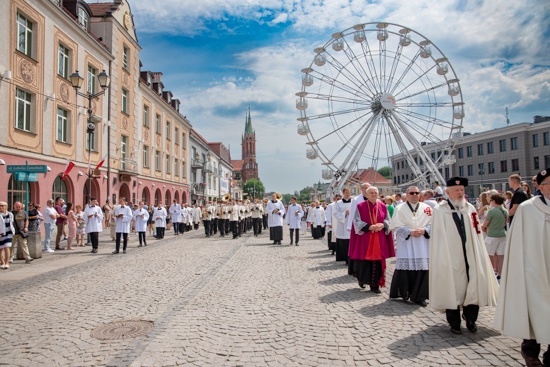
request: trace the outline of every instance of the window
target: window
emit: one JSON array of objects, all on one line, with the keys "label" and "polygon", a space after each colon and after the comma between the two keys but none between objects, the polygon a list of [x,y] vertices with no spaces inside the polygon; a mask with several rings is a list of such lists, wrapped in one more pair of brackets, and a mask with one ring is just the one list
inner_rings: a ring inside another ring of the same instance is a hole
[{"label": "window", "polygon": [[88,14],[83,8],[79,7],[78,10],[78,20],[84,29],[88,30],[89,19],[89,15]]},{"label": "window", "polygon": [[[7,199],[8,209],[13,207],[13,203],[17,201],[21,202],[25,202],[26,192],[26,183],[23,181],[15,180],[15,175],[11,174],[8,184],[8,195]],[[60,176],[57,177],[60,179]]]},{"label": "window", "polygon": [[156,114],[156,132],[157,134],[161,134],[161,116],[158,114]]},{"label": "window", "polygon": [[480,175],[484,175],[486,173],[485,170],[484,163],[479,163],[478,166],[478,174]]},{"label": "window", "polygon": [[519,160],[517,159],[513,159],[511,160],[512,166],[512,171],[519,171]]},{"label": "window", "polygon": [[33,23],[28,19],[24,16],[19,13],[17,15],[17,37],[18,35],[17,44],[17,49],[21,52],[30,57],[32,57],[32,42],[33,44],[32,33]]},{"label": "window", "polygon": [[460,159],[464,158],[464,152],[462,147],[460,148],[458,148],[458,158]]},{"label": "window", "polygon": [[63,198],[64,201],[69,201],[68,198],[68,192],[66,184],[61,178],[61,176],[57,176],[55,180],[54,181],[52,188],[52,199],[59,197]]},{"label": "window", "polygon": [[69,63],[69,49],[62,44],[58,44],[58,74],[62,77],[67,79],[68,77]]},{"label": "window", "polygon": [[176,158],[174,161],[174,174],[175,176],[179,176],[179,160]]},{"label": "window", "polygon": [[31,107],[32,95],[24,91],[17,88],[16,91],[16,121],[15,119],[16,128],[22,130],[30,132],[31,130]]},{"label": "window", "polygon": [[501,139],[500,141],[499,139],[499,146],[500,152],[505,152],[506,150],[506,141],[505,139]]},{"label": "window", "polygon": [[174,144],[179,145],[179,128],[177,127],[175,127],[174,134]]},{"label": "window", "polygon": [[142,156],[143,162],[143,167],[148,168],[149,168],[149,147],[146,145],[144,145],[143,148],[143,158]]},{"label": "window", "polygon": [[534,147],[538,147],[538,134],[533,134],[532,137],[532,146]]},{"label": "window", "polygon": [[510,139],[511,145],[511,150],[517,150],[518,148],[518,141],[517,137],[513,137]]},{"label": "window", "polygon": [[128,92],[127,90],[123,88],[122,91],[122,96],[121,111],[127,114],[128,112]]},{"label": "window", "polygon": [[168,155],[166,155],[165,160],[165,167],[166,173],[170,174],[171,172],[171,157]]},{"label": "window", "polygon": [[533,161],[534,169],[536,170],[540,169],[539,157],[537,156],[538,157],[533,157]]},{"label": "window", "polygon": [[128,138],[127,136],[123,135],[121,135],[121,168],[122,170],[126,170],[126,166],[127,162],[126,158],[127,158]]},{"label": "window", "polygon": [[550,133],[548,132],[544,132],[543,135],[543,145],[545,146],[550,145]]},{"label": "window", "polygon": [[478,144],[477,147],[477,154],[480,156],[484,154],[483,151],[483,144]]},{"label": "window", "polygon": [[58,107],[57,110],[57,141],[63,142],[65,143],[69,143],[69,128],[68,111]]},{"label": "window", "polygon": [[472,157],[473,153],[472,155],[472,146],[467,146],[467,157]]},{"label": "window", "polygon": [[505,160],[501,161],[500,162],[500,170],[501,174],[503,172],[507,172],[507,161]]},{"label": "window", "polygon": [[493,142],[488,142],[487,145],[487,154],[493,154],[494,152],[494,147]]},{"label": "window", "polygon": [[147,127],[149,127],[149,106],[145,105],[143,107],[143,125]]},{"label": "window", "polygon": [[124,46],[123,47],[123,52],[122,65],[124,69],[128,69],[129,65],[129,55],[130,51],[128,47]]},{"label": "window", "polygon": [[96,137],[97,129],[91,134],[87,133],[86,136],[87,141],[86,142],[86,149],[88,150],[95,151],[96,149]]},{"label": "window", "polygon": [[467,175],[469,176],[473,176],[473,165],[468,165],[467,168]]},{"label": "window", "polygon": [[161,170],[160,163],[160,151],[156,150],[155,153],[155,167],[156,171],[160,171]]},{"label": "window", "polygon": [[494,162],[489,162],[488,165],[488,173],[490,174],[494,174],[495,171]]},{"label": "window", "polygon": [[550,167],[550,155],[545,155],[544,158],[544,162],[545,166],[543,167]]},{"label": "window", "polygon": [[93,66],[89,65],[88,64],[87,79],[87,92],[90,94],[94,94],[96,90],[96,84],[97,78],[96,80],[97,71]]},{"label": "window", "polygon": [[166,124],[166,138],[167,140],[171,140],[171,124],[172,123],[168,122]]}]

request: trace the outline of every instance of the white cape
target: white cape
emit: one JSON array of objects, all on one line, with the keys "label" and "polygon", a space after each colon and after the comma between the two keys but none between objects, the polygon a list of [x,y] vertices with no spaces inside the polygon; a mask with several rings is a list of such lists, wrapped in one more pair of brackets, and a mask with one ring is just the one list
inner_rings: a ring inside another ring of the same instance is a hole
[{"label": "white cape", "polygon": [[501,282],[501,286],[495,318],[495,327],[502,330],[503,334],[524,339],[536,339],[538,343],[550,344],[550,330],[548,323],[550,316],[550,248],[549,244],[550,232],[550,206],[545,205],[538,196],[520,204],[516,212],[508,235]]}]

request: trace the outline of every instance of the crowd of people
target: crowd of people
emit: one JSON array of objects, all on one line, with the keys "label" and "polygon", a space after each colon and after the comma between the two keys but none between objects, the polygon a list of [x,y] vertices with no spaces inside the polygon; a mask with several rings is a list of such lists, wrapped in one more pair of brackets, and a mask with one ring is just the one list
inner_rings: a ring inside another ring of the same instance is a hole
[{"label": "crowd of people", "polygon": [[[380,195],[378,188],[365,182],[361,184],[361,194],[353,198],[347,187],[330,202],[313,202],[309,205],[298,204],[295,196],[284,206],[278,193],[265,200],[223,200],[191,205],[175,201],[170,205],[129,204],[122,196],[114,206],[107,201],[101,208],[94,197],[85,208],[67,203],[61,198],[47,201],[43,213],[35,203],[30,203],[26,212],[20,202],[15,202],[10,213],[5,202],[0,202],[0,215],[4,225],[0,227],[0,253],[1,267],[7,270],[21,249],[26,263],[32,263],[26,240],[30,232],[38,232],[43,221],[45,236],[42,251],[70,250],[77,246],[92,245],[92,253],[97,253],[99,245],[98,235],[107,227],[115,244],[113,254],[126,253],[130,233],[137,233],[139,247],[147,246],[147,233],[157,239],[164,239],[167,230],[173,229],[175,237],[203,226],[205,238],[217,235],[235,239],[248,232],[257,237],[267,230],[274,245],[282,245],[284,224],[288,225],[290,244],[297,246],[309,227],[313,239],[327,239],[328,247],[336,261],[345,263],[349,275],[356,277],[359,286],[379,295],[386,282],[386,260],[395,257],[395,269],[390,284],[389,297],[444,312],[452,334],[461,334],[462,319],[470,332],[477,333],[477,320],[480,307],[497,306],[495,325],[507,335],[522,338],[521,352],[528,366],[550,366],[550,347],[539,360],[541,344],[550,344],[550,245],[550,168],[532,177],[533,195],[530,185],[515,174],[508,178],[509,191],[484,190],[473,206],[466,198],[465,189],[468,185],[467,178],[455,177],[447,180],[445,190],[438,182],[433,189],[420,190],[417,186],[409,186],[405,192],[385,197]],[[57,229],[54,249],[51,244],[54,229]],[[66,238],[67,246],[61,247]]]}]

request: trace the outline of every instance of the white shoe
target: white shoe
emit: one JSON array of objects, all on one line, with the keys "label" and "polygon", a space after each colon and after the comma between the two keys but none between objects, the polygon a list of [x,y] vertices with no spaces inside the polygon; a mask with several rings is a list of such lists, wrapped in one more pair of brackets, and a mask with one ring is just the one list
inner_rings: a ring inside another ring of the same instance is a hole
[{"label": "white shoe", "polygon": [[56,251],[52,249],[46,249],[48,250],[43,250],[43,252],[49,253],[53,253]]},{"label": "white shoe", "polygon": [[9,263],[13,263],[13,259],[9,259]]}]

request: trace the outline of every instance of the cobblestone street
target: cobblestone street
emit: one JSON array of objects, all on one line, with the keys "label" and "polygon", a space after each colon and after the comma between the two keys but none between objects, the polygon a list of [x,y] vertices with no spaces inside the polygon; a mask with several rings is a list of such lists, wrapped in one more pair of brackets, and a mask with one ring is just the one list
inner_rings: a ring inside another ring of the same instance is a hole
[{"label": "cobblestone street", "polygon": [[[17,261],[11,269],[0,273],[0,295],[4,312],[0,342],[0,365],[15,366],[374,366],[384,365],[395,366],[520,366],[519,341],[502,336],[492,328],[494,309],[483,308],[478,323],[479,333],[456,336],[449,332],[444,315],[427,308],[388,299],[387,287],[380,296],[360,289],[343,264],[336,263],[324,243],[303,234],[299,247],[288,245],[287,228],[282,246],[271,244],[265,232],[257,238],[247,233],[237,240],[217,237],[205,238],[201,229],[176,237],[169,230],[164,241],[150,239],[147,248],[137,248],[137,237],[132,234],[128,254],[111,255],[114,246],[103,234],[98,255],[89,254],[89,246],[76,251],[59,251],[36,260],[30,266]],[[141,320],[153,322],[154,328],[143,336],[113,340],[100,340],[91,336],[93,330],[107,322]],[[393,272],[393,263],[388,263],[388,286]]]}]

